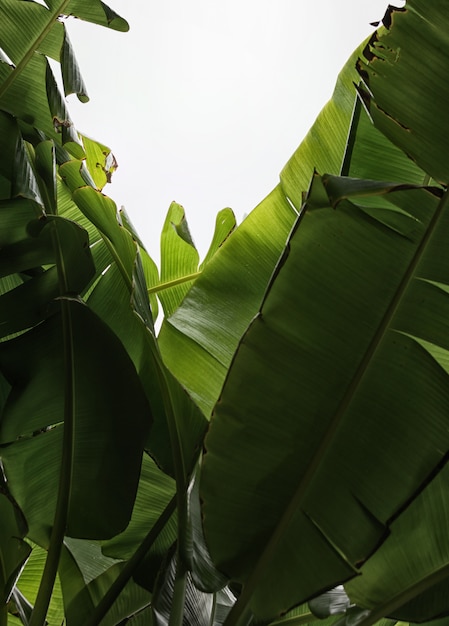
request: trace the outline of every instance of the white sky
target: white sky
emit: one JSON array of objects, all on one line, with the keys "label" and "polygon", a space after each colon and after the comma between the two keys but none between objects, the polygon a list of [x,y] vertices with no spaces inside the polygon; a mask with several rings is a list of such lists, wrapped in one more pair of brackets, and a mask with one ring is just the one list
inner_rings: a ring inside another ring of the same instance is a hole
[{"label": "white sky", "polygon": [[110,6],[130,22],[130,32],[123,34],[75,20],[66,23],[92,101],[82,106],[73,95],[69,99],[69,110],[78,129],[111,147],[119,163],[119,168],[105,192],[126,209],[153,258],[158,259],[160,231],[170,202],[174,199],[185,207],[191,232],[202,256],[212,236],[216,212],[227,206],[233,208],[239,222],[277,184],[279,172],[311,126],[316,116],[331,94],[339,71],[352,51],[373,29],[368,23],[381,19],[387,6],[386,0],[226,0],[109,0]]}]

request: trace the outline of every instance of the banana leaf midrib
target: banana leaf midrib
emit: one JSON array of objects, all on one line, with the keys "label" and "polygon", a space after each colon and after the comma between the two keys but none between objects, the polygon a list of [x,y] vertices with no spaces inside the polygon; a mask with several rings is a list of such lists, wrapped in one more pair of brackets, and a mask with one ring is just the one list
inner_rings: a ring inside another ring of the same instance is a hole
[{"label": "banana leaf midrib", "polygon": [[[345,414],[383,338],[390,328],[390,323],[399,306],[410,283],[415,277],[415,271],[428,246],[433,234],[437,230],[440,218],[446,208],[449,201],[449,193],[445,192],[440,201],[397,289],[353,377],[321,441],[314,452],[300,481],[263,551],[245,584],[243,591],[226,622],[226,626],[233,626],[240,623],[245,614],[252,596],[264,574],[265,569],[268,568],[280,542],[294,515],[300,508],[316,473],[332,444]],[[268,286],[257,317],[263,315],[263,307],[277,276],[288,257],[289,242],[299,227],[308,209],[307,199],[293,227],[286,246],[285,253],[280,259]],[[251,325],[241,340],[240,344],[245,341],[246,334],[250,331]],[[377,617],[375,621],[387,613],[384,612]],[[370,621],[366,626],[370,626],[374,622]]]}]

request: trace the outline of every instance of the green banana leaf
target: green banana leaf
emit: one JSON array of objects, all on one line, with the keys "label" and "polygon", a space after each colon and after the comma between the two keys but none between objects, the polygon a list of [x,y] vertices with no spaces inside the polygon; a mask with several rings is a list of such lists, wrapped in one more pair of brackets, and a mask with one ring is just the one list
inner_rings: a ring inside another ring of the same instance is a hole
[{"label": "green banana leaf", "polygon": [[[194,275],[198,270],[199,256],[192,239],[187,223],[184,208],[173,201],[170,207],[164,224],[161,236],[161,283],[169,283],[183,276]],[[184,283],[160,292],[159,297],[166,316],[170,316],[177,308],[190,287],[190,283]]]},{"label": "green banana leaf", "polygon": [[64,360],[63,333],[69,332],[73,350],[73,370],[71,384],[75,405],[73,445],[73,461],[67,533],[73,536],[105,539],[113,536],[124,529],[130,519],[138,483],[143,447],[151,422],[151,412],[133,365],[122,345],[105,324],[84,305],[74,301],[68,301],[71,325],[69,331],[63,330],[59,312],[29,332],[0,346],[0,367],[12,388],[3,411],[0,435],[2,446],[1,453],[9,488],[25,515],[29,526],[29,536],[41,546],[47,547],[49,531],[53,523],[61,454],[61,437],[68,370]]},{"label": "green banana leaf", "polygon": [[[174,476],[177,460],[184,466],[187,474],[192,470],[199,452],[206,426],[205,418],[180,384],[166,369],[160,356],[154,333],[143,269],[139,262],[138,245],[127,228],[122,225],[114,202],[91,187],[82,187],[74,190],[73,197],[82,212],[98,228],[111,255],[112,265],[103,272],[88,300],[89,306],[109,325],[124,344],[135,365],[151,405],[154,422],[150,438],[146,443],[146,448],[165,471]],[[174,410],[173,431],[170,435],[169,406]],[[61,169],[65,169],[68,164],[64,164]]]},{"label": "green banana leaf", "polygon": [[172,203],[166,217],[161,236],[161,282],[148,291],[156,291],[164,309],[165,317],[169,317],[175,312],[190,289],[192,284],[223,245],[235,228],[235,217],[231,209],[224,209],[217,214],[212,241],[205,257],[200,265],[199,256],[189,230],[184,209],[178,203]]},{"label": "green banana leaf", "polygon": [[[206,593],[195,586],[191,573],[187,572],[186,577],[183,622],[192,626],[202,626],[206,624],[213,626],[222,626],[235,600],[233,593],[226,587],[214,593]],[[153,623],[157,626],[168,626],[174,610],[176,579],[177,572],[176,555],[170,553],[166,563],[159,573],[152,601]]]},{"label": "green banana leaf", "polygon": [[[385,28],[370,42],[358,67],[365,84],[357,88],[368,110],[362,109],[352,82],[360,81],[355,65],[360,49],[342,73],[333,97],[302,146],[283,170],[280,183],[224,244],[232,226],[225,225],[193,286],[174,289],[161,296],[169,315],[160,334],[161,353],[172,374],[167,373],[156,343],[147,291],[159,288],[153,268],[132,228],[119,218],[114,204],[98,192],[108,174],[107,156],[100,145],[82,144],[70,121],[43,54],[61,61],[66,93],[87,97],[68,38],[56,17],[58,11],[123,29],[127,25],[100,2],[47,0],[50,11],[31,2],[16,4],[46,20],[47,38],[22,52],[4,47],[17,69],[1,62],[0,108],[7,153],[17,155],[14,170],[0,156],[0,190],[6,201],[3,218],[9,227],[12,196],[20,209],[4,254],[2,292],[20,283],[36,285],[26,298],[45,293],[37,316],[7,332],[42,322],[37,328],[0,347],[7,382],[2,381],[0,396],[6,404],[2,456],[12,492],[24,511],[33,536],[46,546],[55,508],[55,478],[61,446],[60,396],[42,399],[51,408],[47,415],[35,400],[44,396],[38,383],[50,390],[63,372],[37,357],[48,343],[50,359],[55,349],[44,306],[61,290],[55,272],[58,262],[49,239],[32,240],[30,208],[74,218],[83,227],[83,250],[91,243],[89,268],[72,289],[85,294],[90,308],[67,301],[66,305],[89,332],[77,344],[82,353],[78,365],[96,385],[80,377],[82,396],[103,406],[95,417],[121,424],[125,407],[120,384],[138,398],[138,408],[151,406],[156,425],[148,438],[138,427],[130,468],[126,455],[110,453],[123,445],[123,428],[102,444],[100,453],[74,467],[75,499],[69,514],[70,533],[83,536],[112,536],[131,518],[130,527],[102,547],[130,560],[145,536],[158,522],[144,512],[150,497],[166,526],[134,577],[148,587],[148,572],[173,542],[175,522],[164,506],[169,496],[161,471],[150,463],[137,485],[142,450],[145,446],[183,492],[196,461],[206,424],[191,397],[213,418],[206,444],[202,489],[205,534],[215,565],[245,587],[227,623],[246,622],[249,607],[259,619],[268,620],[330,587],[365,570],[370,620],[381,614],[390,599],[372,594],[369,557],[400,522],[408,529],[403,508],[416,497],[419,504],[422,485],[443,463],[447,449],[447,271],[445,264],[446,195],[444,186],[446,134],[436,130],[445,106],[420,65],[414,33],[423,31],[419,45],[431,47],[435,31],[444,30],[444,4],[427,13],[423,2],[411,1],[409,11],[388,11]],[[118,562],[88,578],[81,557],[100,547],[66,541],[61,568],[69,626],[86,623],[128,564]],[[392,597],[406,618],[432,616],[445,609],[440,587],[432,589],[426,572],[417,566],[411,584],[404,574]],[[191,620],[211,620],[211,609],[199,613],[197,588],[206,587],[214,570],[201,532],[195,534],[200,551],[191,555]],[[127,592],[104,623],[114,624],[137,612],[131,623],[148,617],[149,595],[134,586],[135,600],[129,605]],[[100,460],[125,500],[125,513],[118,511],[109,489],[88,494],[88,476],[99,470]],[[181,229],[171,241],[163,260],[168,278],[179,279],[190,260],[174,258],[186,240]],[[75,510],[87,504],[95,517],[106,510],[117,526],[92,530],[91,520],[80,520]],[[87,168],[29,129],[30,123],[89,162]],[[432,63],[445,68],[447,38],[443,32],[432,50]],[[53,280],[53,292],[27,274],[29,265]],[[191,500],[193,531],[201,531],[197,499]],[[436,118],[423,128],[419,126],[425,102]],[[389,101],[392,80],[402,101],[398,111]],[[14,346],[24,347],[26,366],[11,354]],[[75,202],[56,176],[56,160]],[[412,604],[416,581],[426,597]],[[87,429],[90,444],[96,451],[100,438]],[[315,175],[311,189],[308,184],[314,170],[344,177]],[[410,71],[417,66],[417,87],[410,85]],[[19,311],[16,291],[8,318]],[[406,119],[400,118],[409,99],[414,100]],[[444,185],[420,189],[433,178]],[[394,551],[387,539],[378,553]],[[420,421],[422,414],[434,416],[430,424]],[[114,393],[106,399],[106,378]],[[88,311],[81,321],[76,306]],[[100,497],[112,499],[102,507]]]},{"label": "green banana leaf", "polygon": [[421,622],[449,614],[449,542],[447,538],[447,524],[449,504],[448,491],[448,469],[446,465],[424,490],[421,494],[391,526],[391,533],[385,543],[367,562],[361,569],[361,576],[348,584],[347,589],[352,602],[371,610],[370,621],[380,614],[391,616],[402,621],[414,621]]},{"label": "green banana leaf", "polygon": [[[16,594],[13,598],[16,604],[20,603],[28,620],[32,609],[35,602],[47,555],[46,551],[34,544],[30,550],[31,553],[21,574],[17,586],[17,590],[20,595],[18,599]],[[49,609],[47,619],[49,626],[60,626],[64,617],[64,610],[62,596],[62,591],[59,579],[57,578],[55,584]]]},{"label": "green banana leaf", "polygon": [[362,176],[380,180],[397,180],[408,183],[421,184],[427,176],[401,150],[389,142],[372,124],[365,110],[361,110],[354,85],[359,79],[355,65],[364,48],[364,43],[351,57],[339,76],[332,99],[321,112],[306,138],[282,171],[280,183],[266,199],[254,209],[221,248],[204,270],[178,308],[163,324],[159,336],[159,342],[164,359],[170,369],[186,388],[205,414],[209,417],[217,400],[232,358],[240,340],[258,309],[271,276],[282,253],[314,171],[338,174],[346,168],[345,175]]},{"label": "green banana leaf", "polygon": [[[444,311],[448,280],[445,252],[448,221],[446,189],[418,189],[403,183],[445,180],[437,169],[447,142],[442,132],[444,96],[428,88],[428,77],[418,71],[417,82],[409,77],[417,57],[424,58],[430,47],[436,64],[447,67],[446,48],[434,45],[434,31],[447,40],[441,11],[427,13],[425,3],[414,1],[409,12],[389,10],[385,25],[367,48],[368,66],[362,74],[370,94],[366,99],[374,121],[397,147],[386,150],[395,172],[407,171],[397,185],[377,182],[385,165],[378,161],[389,141],[369,128],[367,145],[362,141],[367,130],[365,112],[354,112],[347,152],[341,168],[345,175],[357,170],[375,181],[316,176],[259,310],[235,354],[206,439],[201,493],[206,537],[215,565],[245,587],[227,623],[240,623],[250,608],[259,619],[268,619],[338,583],[358,575],[360,567],[387,537],[391,521],[412,500],[447,455],[447,372],[445,368],[448,330]],[[289,198],[300,209],[302,165],[294,157],[282,174],[282,185]],[[398,89],[415,104],[407,110],[407,130],[391,121],[385,94],[393,94]],[[419,146],[422,175],[413,163],[408,169],[402,150],[409,152],[411,137]],[[419,142],[422,121],[435,108],[425,142]],[[404,36],[425,21],[423,36],[419,39]],[[426,619],[436,616],[418,601],[423,612],[415,616]],[[363,623],[372,623],[386,613],[380,608]],[[375,55],[385,46],[388,50],[387,59]],[[378,159],[362,158],[376,148]],[[378,125],[379,109],[388,123]]]},{"label": "green banana leaf", "polygon": [[84,147],[74,127],[49,65],[47,57],[54,59],[60,63],[65,95],[76,93],[81,101],[86,102],[88,98],[78,65],[64,25],[60,18],[69,15],[119,30],[128,30],[128,24],[100,0],[50,0],[46,7],[36,2],[17,2],[13,0],[4,0],[0,7],[0,49],[1,53],[0,68],[0,109],[14,115],[25,129],[33,127],[64,146],[77,158],[85,157]]},{"label": "green banana leaf", "polygon": [[[449,134],[446,107],[448,89],[446,79],[446,60],[449,50],[449,38],[446,31],[448,16],[446,4],[440,0],[430,4],[419,0],[408,0],[405,9],[390,11],[387,23],[390,29],[384,29],[380,35],[372,38],[367,53],[368,61],[361,59],[358,69],[367,87],[360,90],[375,124],[392,142],[403,150],[430,176],[446,184],[449,176],[445,150]],[[430,66],[433,72],[427,71]]]},{"label": "green banana leaf", "polygon": [[[163,515],[175,494],[175,484],[173,479],[159,470],[154,462],[145,454],[143,458],[142,469],[133,513],[130,523],[124,531],[108,541],[102,542],[102,551],[106,556],[117,559],[128,560],[141,544],[150,530]],[[171,511],[168,515],[162,530],[146,556],[144,564],[137,568],[133,578],[145,588],[152,592],[156,575],[159,570],[163,559],[169,548],[176,542],[177,534],[176,515]]]},{"label": "green banana leaf", "polygon": [[[105,595],[123,568],[124,564],[118,561],[106,557],[101,553],[99,544],[80,540],[66,539],[62,555],[59,571],[63,593],[65,615],[68,626],[83,626],[87,624],[96,606]],[[149,605],[151,595],[131,580],[116,600],[112,608],[102,622],[106,626],[114,626],[120,623],[129,616]]]},{"label": "green banana leaf", "polygon": [[280,252],[283,247],[295,213],[278,188],[249,216],[222,246],[197,279],[174,314],[164,321],[158,338],[164,361],[172,372],[184,386],[204,413],[209,416],[217,398],[235,347],[251,319]]},{"label": "green banana leaf", "polygon": [[[449,443],[443,417],[448,409],[444,377],[439,377],[440,391],[434,390],[433,381],[440,370],[431,352],[420,350],[414,321],[422,311],[413,294],[421,282],[446,280],[440,267],[438,273],[427,259],[444,255],[441,234],[448,222],[440,192],[327,176],[315,178],[306,203],[271,282],[261,309],[241,342],[230,369],[205,442],[202,489],[205,535],[216,566],[251,590],[251,596],[241,595],[239,603],[248,603],[259,618],[269,619],[325,589],[355,576],[358,568],[386,537],[389,519],[409,501],[441,460],[442,452]],[[359,195],[381,191],[392,204],[390,209],[360,206],[356,204]],[[429,328],[436,325],[436,299],[425,310]],[[436,416],[427,427],[425,442],[420,426],[423,413]],[[321,568],[311,567],[316,554],[320,554]],[[348,473],[348,459],[358,472]],[[403,434],[403,420],[407,417],[409,429]],[[400,321],[404,318],[410,321],[406,330]],[[353,189],[353,202],[345,200]]]},{"label": "green banana leaf", "polygon": [[8,602],[12,590],[23,566],[31,551],[30,546],[22,539],[26,536],[27,530],[27,525],[23,515],[13,500],[8,497],[2,478],[0,492],[0,601],[2,605]]}]

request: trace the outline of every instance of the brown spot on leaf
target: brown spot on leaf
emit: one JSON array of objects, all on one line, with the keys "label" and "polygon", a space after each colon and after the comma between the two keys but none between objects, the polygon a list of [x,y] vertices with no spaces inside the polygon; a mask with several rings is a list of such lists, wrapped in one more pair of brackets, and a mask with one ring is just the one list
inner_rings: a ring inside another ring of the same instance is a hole
[{"label": "brown spot on leaf", "polygon": [[401,7],[394,7],[393,5],[389,5],[384,16],[382,20],[382,22],[385,27],[385,28],[390,29],[393,19],[392,15],[396,12],[405,12],[408,10],[404,7],[400,8]]},{"label": "brown spot on leaf", "polygon": [[366,59],[368,62],[372,61],[375,56],[373,49],[375,45],[378,41],[378,36],[377,31],[372,34],[372,35],[369,40],[363,51],[363,55]]}]

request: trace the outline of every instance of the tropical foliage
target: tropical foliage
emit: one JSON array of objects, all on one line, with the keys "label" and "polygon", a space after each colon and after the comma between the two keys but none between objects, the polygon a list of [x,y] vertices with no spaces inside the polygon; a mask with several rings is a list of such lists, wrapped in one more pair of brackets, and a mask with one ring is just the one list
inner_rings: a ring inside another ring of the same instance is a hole
[{"label": "tropical foliage", "polygon": [[[220,212],[209,252],[201,264],[180,205],[171,205],[162,234],[160,272],[127,217],[102,191],[117,166],[109,148],[77,132],[66,108],[65,95],[88,98],[67,33],[70,16],[126,32],[127,22],[99,0],[0,0],[0,626],[154,624],[158,626],[346,624],[446,621],[449,614],[448,468],[449,434],[449,288],[448,126],[449,11],[444,1],[409,0],[404,9],[389,7],[379,30],[353,54],[339,76],[334,95],[281,174],[279,184],[237,228],[231,210]],[[158,336],[153,325],[160,306],[164,317]],[[52,72],[56,66],[62,77],[63,94]]]}]

